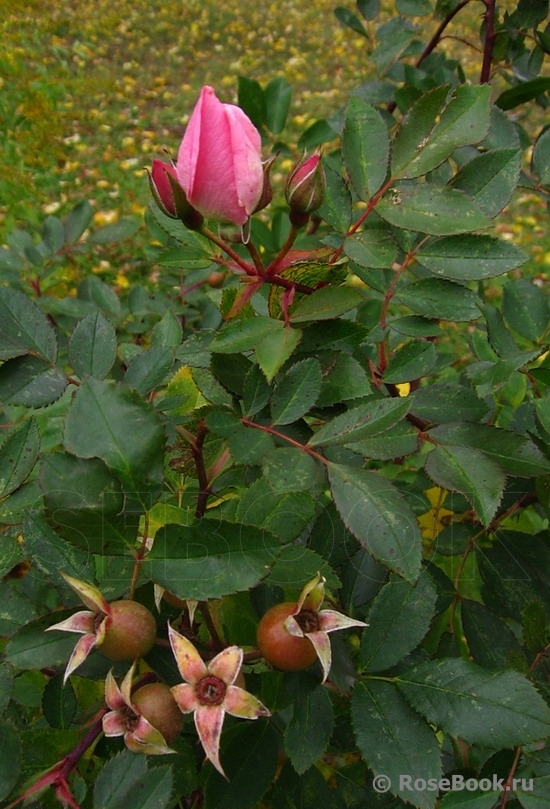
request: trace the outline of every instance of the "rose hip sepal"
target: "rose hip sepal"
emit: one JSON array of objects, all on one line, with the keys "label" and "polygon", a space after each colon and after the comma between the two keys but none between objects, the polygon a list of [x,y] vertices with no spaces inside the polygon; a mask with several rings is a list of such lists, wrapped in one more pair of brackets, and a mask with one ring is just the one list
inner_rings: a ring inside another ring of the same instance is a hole
[{"label": "rose hip sepal", "polygon": [[261,716],[270,716],[269,710],[253,695],[234,684],[241,668],[243,656],[243,650],[236,646],[228,647],[218,654],[207,664],[201,658],[198,651],[188,639],[178,633],[169,626],[169,640],[181,675],[185,682],[175,686],[171,689],[176,702],[183,713],[194,712],[194,720],[198,735],[207,757],[218,771],[227,778],[219,760],[219,744],[225,712],[237,717],[249,719],[256,719]]},{"label": "rose hip sepal", "polygon": [[105,682],[105,700],[107,705],[111,710],[103,716],[102,723],[105,736],[110,737],[123,736],[126,747],[133,752],[151,755],[159,755],[177,752],[169,748],[163,735],[141,713],[138,706],[132,701],[131,691],[135,665],[134,663],[122,680],[120,688],[110,671]]},{"label": "rose hip sepal", "polygon": [[364,622],[351,618],[333,610],[320,610],[325,594],[324,587],[326,579],[318,573],[315,578],[306,584],[294,609],[284,622],[284,626],[290,635],[300,638],[305,637],[309,639],[314,647],[323,670],[323,682],[325,682],[329,674],[332,660],[329,632],[354,627],[360,627],[369,626]]},{"label": "rose hip sepal", "polygon": [[109,603],[98,589],[92,585],[65,574],[61,573],[66,582],[78,595],[82,601],[89,609],[78,612],[63,621],[48,627],[45,631],[58,630],[82,634],[68,661],[64,676],[64,682],[84,661],[95,648],[100,647],[107,658],[114,660],[132,660],[147,653],[153,646],[156,634],[156,624],[152,615],[145,607],[137,602],[128,600]]}]

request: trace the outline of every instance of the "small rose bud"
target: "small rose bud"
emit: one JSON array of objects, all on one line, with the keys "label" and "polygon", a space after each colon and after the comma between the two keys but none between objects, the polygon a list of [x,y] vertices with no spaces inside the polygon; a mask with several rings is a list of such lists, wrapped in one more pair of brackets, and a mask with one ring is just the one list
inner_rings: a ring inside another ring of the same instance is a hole
[{"label": "small rose bud", "polygon": [[200,229],[204,220],[202,215],[189,204],[184,190],[178,181],[175,167],[160,160],[154,158],[149,178],[151,190],[156,203],[162,212],[171,218],[181,220],[186,227],[192,230]]},{"label": "small rose bud", "polygon": [[272,166],[279,153],[273,155],[266,161],[262,164],[263,174],[263,186],[260,198],[253,212],[255,213],[264,209],[271,201],[273,197],[270,175]]},{"label": "small rose bud", "polygon": [[285,189],[285,195],[292,214],[308,215],[319,208],[323,200],[326,186],[326,180],[319,153],[317,153],[309,157],[304,157],[294,168],[288,177]]}]

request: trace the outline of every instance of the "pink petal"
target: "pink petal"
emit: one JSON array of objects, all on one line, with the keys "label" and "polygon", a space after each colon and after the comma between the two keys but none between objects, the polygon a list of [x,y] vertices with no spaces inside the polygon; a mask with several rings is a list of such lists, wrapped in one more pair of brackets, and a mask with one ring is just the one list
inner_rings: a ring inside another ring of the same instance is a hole
[{"label": "pink petal", "polygon": [[96,613],[101,612],[108,614],[110,609],[108,603],[100,591],[94,586],[86,582],[82,581],[61,572],[61,574],[67,583],[78,595],[84,604]]},{"label": "pink petal", "polygon": [[161,740],[158,744],[153,741],[149,742],[141,741],[135,737],[135,734],[131,732],[127,732],[124,737],[124,741],[127,748],[133,752],[148,755],[159,755],[171,753],[177,752],[167,747],[161,735],[159,734]]},{"label": "pink petal", "polygon": [[326,632],[322,631],[314,631],[316,632],[306,633],[306,637],[311,641],[315,649],[323,670],[323,678],[322,683],[326,680],[330,671],[331,663],[331,647],[329,638]]},{"label": "pink petal", "polygon": [[304,637],[304,633],[302,629],[298,623],[292,615],[289,615],[285,620],[283,625],[290,635],[301,638]]},{"label": "pink petal", "polygon": [[194,686],[186,683],[174,686],[170,689],[178,706],[183,713],[188,713],[197,709],[200,704],[196,695]]},{"label": "pink petal", "polygon": [[72,632],[84,634],[95,634],[95,623],[96,613],[88,611],[79,611],[63,621],[47,627],[45,631],[56,630]]},{"label": "pink petal", "polygon": [[354,619],[332,610],[323,610],[318,613],[319,629],[325,632],[329,632],[352,627],[364,627],[369,625],[364,622]]},{"label": "pink petal", "polygon": [[131,698],[131,693],[133,680],[136,664],[136,662],[134,662],[126,674],[121,684],[120,689],[120,693],[125,705],[133,709]]},{"label": "pink petal", "polygon": [[124,710],[128,706],[111,671],[108,672],[105,682],[105,701],[108,707],[112,709],[112,711]]},{"label": "pink petal", "polygon": [[243,650],[236,646],[232,646],[226,648],[212,659],[208,666],[208,673],[223,681],[228,686],[233,684],[238,674],[242,664],[243,654]]},{"label": "pink petal", "polygon": [[124,719],[118,711],[113,710],[103,716],[102,721],[103,732],[105,736],[110,737],[123,736],[128,730],[127,725]]},{"label": "pink petal", "polygon": [[177,163],[177,175],[190,203],[205,216],[242,225],[246,222],[260,198],[263,187],[263,172],[261,160],[261,139],[259,133],[243,111],[233,105],[223,104],[218,100],[212,87],[202,87],[200,96],[191,116],[179,149]]},{"label": "pink petal", "polygon": [[261,716],[271,716],[269,710],[253,695],[241,688],[230,684],[227,690],[223,705],[226,712],[232,715],[244,718],[255,719]]},{"label": "pink petal", "polygon": [[189,683],[194,684],[207,675],[207,667],[194,646],[188,639],[178,633],[169,625],[168,630],[171,647],[180,673],[183,679]]},{"label": "pink petal", "polygon": [[69,659],[64,676],[64,683],[75,669],[82,664],[86,658],[96,645],[96,636],[88,634],[82,636],[78,641]]},{"label": "pink petal", "polygon": [[219,747],[221,732],[225,714],[224,706],[200,706],[195,712],[194,716],[196,728],[203,748],[207,757],[219,772],[225,777],[226,776],[219,760]]}]

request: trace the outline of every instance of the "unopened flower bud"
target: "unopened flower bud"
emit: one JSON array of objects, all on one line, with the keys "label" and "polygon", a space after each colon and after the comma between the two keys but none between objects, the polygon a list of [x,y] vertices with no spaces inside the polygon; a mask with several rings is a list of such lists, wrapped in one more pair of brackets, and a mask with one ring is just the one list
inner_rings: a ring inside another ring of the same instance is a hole
[{"label": "unopened flower bud", "polygon": [[323,200],[326,186],[326,179],[320,155],[317,153],[309,157],[305,157],[294,167],[287,180],[285,191],[286,199],[292,214],[303,215],[308,215],[319,208]]},{"label": "unopened flower bud", "polygon": [[203,223],[203,216],[189,204],[184,190],[178,181],[175,167],[160,160],[154,158],[149,178],[151,190],[156,203],[162,212],[171,218],[181,220],[186,227],[192,230],[199,230]]},{"label": "unopened flower bud", "polygon": [[273,197],[270,175],[272,166],[279,153],[273,155],[266,161],[262,163],[263,175],[263,186],[260,198],[253,213],[263,210],[271,201]]}]

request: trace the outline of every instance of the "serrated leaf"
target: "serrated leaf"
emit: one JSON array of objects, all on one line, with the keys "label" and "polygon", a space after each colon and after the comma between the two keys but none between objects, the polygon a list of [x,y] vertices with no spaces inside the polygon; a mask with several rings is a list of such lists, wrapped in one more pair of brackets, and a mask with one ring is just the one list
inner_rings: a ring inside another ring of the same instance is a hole
[{"label": "serrated leaf", "polygon": [[14,430],[10,431],[0,447],[0,497],[4,497],[17,489],[26,479],[34,467],[40,450],[40,436],[35,418],[29,418]]},{"label": "serrated leaf", "polygon": [[437,355],[434,344],[431,342],[418,340],[407,343],[396,351],[389,361],[386,369],[383,374],[383,382],[389,384],[396,384],[413,381],[428,375],[435,368],[437,361]]},{"label": "serrated leaf", "polygon": [[550,186],[550,130],[547,128],[541,131],[535,142],[532,155],[532,170],[539,178],[542,185]]},{"label": "serrated leaf", "polygon": [[71,336],[68,349],[69,360],[77,375],[81,376],[88,375],[101,379],[107,375],[116,360],[117,343],[115,328],[99,311],[89,315],[77,324]]},{"label": "serrated leaf", "polygon": [[4,799],[8,796],[18,780],[21,772],[22,762],[22,751],[20,735],[16,727],[9,722],[3,721],[0,724],[0,748],[2,751],[0,758],[0,800]]},{"label": "serrated leaf", "polygon": [[314,404],[320,392],[322,383],[322,376],[320,363],[315,358],[307,358],[291,366],[282,378],[276,387],[271,400],[271,411],[272,423],[278,425],[286,425],[298,420],[307,413]]},{"label": "serrated leaf", "polygon": [[10,637],[21,626],[37,618],[37,612],[30,598],[19,590],[12,586],[8,581],[0,582],[0,636],[5,637]]},{"label": "serrated leaf", "polygon": [[271,393],[271,389],[264,375],[260,370],[259,366],[251,365],[245,377],[243,392],[243,401],[244,411],[247,416],[252,416],[259,412],[265,407],[269,400]]},{"label": "serrated leaf", "polygon": [[68,633],[58,632],[47,632],[45,628],[68,616],[68,612],[62,614],[58,612],[25,625],[12,636],[5,649],[5,659],[17,669],[30,670],[52,667],[61,667],[67,662],[76,642],[75,636]]},{"label": "serrated leaf", "polygon": [[492,219],[508,204],[516,188],[520,174],[521,160],[521,150],[518,148],[498,149],[481,153],[461,167],[451,182],[451,186],[467,193],[479,206],[485,215]]},{"label": "serrated leaf", "polygon": [[377,473],[359,468],[330,463],[328,469],[331,492],[337,509],[345,525],[367,551],[384,565],[409,581],[414,581],[419,574],[421,558],[421,538],[417,522],[409,505],[392,483]]},{"label": "serrated leaf", "polygon": [[302,330],[285,326],[284,328],[272,332],[259,341],[255,347],[255,353],[258,364],[263,372],[268,383],[271,383],[277,373],[293,353],[302,338]]},{"label": "serrated leaf", "polygon": [[78,286],[78,298],[84,301],[92,303],[103,312],[116,318],[120,317],[121,311],[121,303],[115,291],[98,277],[92,274],[88,274]]},{"label": "serrated leaf", "polygon": [[167,809],[172,796],[173,782],[172,768],[168,765],[147,767],[147,757],[124,751],[107,762],[95,780],[93,809],[126,809],[131,806],[135,809]]},{"label": "serrated leaf", "polygon": [[148,394],[164,382],[174,365],[174,353],[172,349],[167,347],[157,346],[136,356],[129,364],[123,381],[143,395]]},{"label": "serrated leaf", "polygon": [[294,708],[292,717],[286,728],[284,739],[285,750],[289,757],[296,772],[302,774],[318,760],[326,751],[334,726],[334,713],[332,703],[328,691],[321,686],[306,694],[302,694],[294,703]]},{"label": "serrated leaf", "polygon": [[345,286],[326,286],[315,291],[301,300],[292,311],[290,318],[291,323],[300,323],[310,321],[334,319],[341,316],[362,303],[363,298],[357,291]]},{"label": "serrated leaf", "polygon": [[248,525],[241,525],[204,518],[199,524],[188,526],[168,525],[157,531],[152,549],[142,564],[143,574],[179,597],[201,600],[216,598],[255,586],[265,575],[279,547],[279,541],[264,530]]},{"label": "serrated leaf", "polygon": [[449,87],[442,86],[431,90],[420,98],[406,115],[393,144],[391,172],[394,177],[403,178],[415,178],[426,174],[434,169],[450,156],[457,148],[481,141],[488,132],[490,121],[490,87],[486,85],[470,85],[462,84],[448,98]]},{"label": "serrated leaf", "polygon": [[367,396],[372,390],[369,376],[362,364],[349,354],[337,351],[333,352],[319,353],[317,357],[321,363],[323,379],[321,391],[316,403],[318,407],[325,407],[340,402],[346,402]]},{"label": "serrated leaf", "polygon": [[0,400],[5,405],[9,404],[37,408],[43,407],[53,403],[58,400],[66,389],[68,381],[64,372],[59,368],[37,357],[29,355],[16,357],[5,362],[0,366]]},{"label": "serrated leaf", "polygon": [[374,672],[389,669],[414,650],[427,633],[435,611],[437,591],[429,575],[424,572],[415,584],[393,578],[382,588],[373,601],[368,616],[369,629],[363,633],[359,657],[359,661],[365,671]]},{"label": "serrated leaf", "polygon": [[394,300],[405,305],[411,310],[427,317],[457,322],[474,320],[480,317],[480,300],[474,292],[466,287],[441,278],[426,278],[414,282],[402,288],[398,288]]},{"label": "serrated leaf", "polygon": [[502,498],[505,482],[505,475],[500,465],[480,450],[464,446],[438,445],[428,454],[425,464],[425,471],[435,483],[443,488],[463,494],[471,503],[483,525],[488,526],[494,516]]},{"label": "serrated leaf", "polygon": [[410,407],[410,402],[405,398],[388,398],[369,402],[357,406],[335,417],[318,430],[310,439],[308,443],[311,446],[328,446],[346,444],[357,441],[381,433],[405,417]]},{"label": "serrated leaf", "polygon": [[368,269],[380,269],[391,268],[397,256],[397,246],[388,227],[380,223],[375,226],[368,227],[360,233],[345,239],[344,246],[344,251],[350,260],[361,267]]},{"label": "serrated leaf", "polygon": [[318,491],[324,482],[323,470],[315,459],[299,448],[289,447],[277,447],[265,453],[262,459],[262,471],[265,478],[273,490],[280,493],[297,491],[296,492],[309,490]]},{"label": "serrated leaf", "polygon": [[550,709],[532,684],[520,674],[514,671],[489,671],[469,661],[457,658],[447,658],[428,662],[412,668],[395,678],[397,685],[411,705],[431,723],[442,729],[451,736],[461,738],[464,742],[492,749],[521,745],[547,738],[550,731]]},{"label": "serrated leaf", "polygon": [[65,422],[64,443],[67,450],[78,457],[85,458],[99,457],[120,477],[126,492],[137,498],[138,502],[148,501],[151,494],[162,485],[165,441],[164,429],[160,418],[150,405],[135,392],[121,384],[88,378],[83,381],[70,405]]},{"label": "serrated leaf", "polygon": [[78,706],[76,697],[70,679],[64,686],[63,675],[59,674],[51,678],[45,686],[42,698],[42,708],[45,719],[51,727],[62,729],[66,729],[70,727],[75,716]]},{"label": "serrated leaf", "polygon": [[267,317],[258,316],[258,317],[242,319],[230,322],[217,333],[210,345],[210,350],[219,353],[236,353],[254,349],[259,341],[284,329],[283,322]]},{"label": "serrated leaf", "polygon": [[467,599],[463,599],[460,606],[463,631],[472,657],[474,662],[488,669],[503,669],[511,666],[512,660],[520,660],[523,656],[522,649],[515,635],[506,623],[492,612],[483,604]]},{"label": "serrated leaf", "polygon": [[494,103],[502,110],[508,110],[525,103],[550,90],[550,78],[544,77],[538,77],[529,81],[522,82],[516,86],[502,92],[498,97]]},{"label": "serrated leaf", "polygon": [[388,165],[390,146],[387,127],[378,110],[353,95],[348,102],[342,136],[342,156],[352,184],[356,193],[361,200],[366,200],[380,189],[386,177]]},{"label": "serrated leaf", "polygon": [[221,743],[221,761],[227,776],[227,780],[211,767],[206,777],[204,809],[247,809],[257,807],[275,778],[280,737],[278,731],[271,723],[261,719],[255,722],[243,722],[223,732]]},{"label": "serrated leaf", "polygon": [[528,257],[523,250],[511,243],[487,235],[469,234],[438,239],[428,242],[417,252],[416,256],[419,262],[437,276],[461,281],[480,280],[497,276],[516,268],[527,261]]},{"label": "serrated leaf", "polygon": [[506,321],[513,330],[530,340],[537,342],[547,333],[549,326],[550,312],[547,292],[526,278],[511,279],[505,286],[503,291],[502,312]]},{"label": "serrated leaf", "polygon": [[339,233],[347,233],[351,223],[352,211],[352,201],[349,189],[342,175],[329,166],[325,166],[326,188],[326,192],[321,206],[318,211],[319,216]]},{"label": "serrated leaf", "polygon": [[265,123],[270,132],[274,134],[279,134],[283,129],[285,125],[289,111],[292,93],[292,87],[284,77],[280,76],[271,80],[266,86],[264,90],[265,108]]},{"label": "serrated leaf", "polygon": [[74,207],[64,219],[65,239],[68,243],[73,243],[79,240],[92,220],[93,216],[93,209],[91,204],[87,200],[83,200]]},{"label": "serrated leaf", "polygon": [[104,225],[91,233],[88,240],[93,244],[105,244],[122,241],[135,235],[140,226],[139,220],[127,217],[121,219],[116,222]]},{"label": "serrated leaf", "polygon": [[183,332],[181,322],[172,311],[167,311],[160,321],[154,325],[151,335],[151,347],[162,347],[176,349],[181,345]]},{"label": "serrated leaf", "polygon": [[0,351],[3,358],[14,357],[29,351],[53,363],[57,356],[57,341],[55,333],[48,319],[32,301],[20,291],[6,287],[0,287]]},{"label": "serrated leaf", "polygon": [[413,784],[420,778],[425,783],[430,777],[438,780],[441,776],[441,758],[438,741],[432,729],[407,703],[392,683],[373,680],[365,680],[356,684],[352,694],[351,706],[353,727],[358,746],[365,761],[375,775],[384,776],[391,782],[390,792],[401,798],[405,795],[399,791],[400,778],[404,773],[412,776],[412,788],[406,791],[407,800],[420,809],[434,809],[437,793],[431,791],[416,789]]},{"label": "serrated leaf", "polygon": [[437,236],[461,234],[486,228],[489,223],[479,207],[461,192],[455,189],[427,184],[395,186],[383,197],[376,209],[380,216],[392,225],[405,229]]},{"label": "serrated leaf", "polygon": [[315,513],[315,498],[307,492],[277,493],[272,490],[266,480],[262,477],[257,480],[244,491],[238,503],[236,513],[236,519],[246,524],[257,526],[264,529],[285,542],[289,542],[298,538],[303,534]]}]

